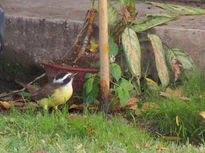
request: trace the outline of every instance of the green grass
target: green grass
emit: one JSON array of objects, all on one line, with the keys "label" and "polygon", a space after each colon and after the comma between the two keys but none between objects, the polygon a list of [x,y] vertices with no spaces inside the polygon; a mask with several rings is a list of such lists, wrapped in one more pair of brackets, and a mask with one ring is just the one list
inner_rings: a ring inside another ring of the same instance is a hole
[{"label": "green grass", "polygon": [[97,114],[83,115],[83,117],[79,119],[77,118],[71,119],[66,111],[59,111],[51,113],[45,112],[37,112],[29,110],[23,113],[13,109],[9,114],[0,114],[1,121],[0,126],[0,152],[5,153],[9,152],[16,153],[22,153],[33,152],[39,150],[44,150],[48,152],[108,152],[106,153],[119,152],[121,153],[126,152],[132,153],[141,152],[160,152],[158,151],[167,152],[201,152],[205,151],[205,147],[196,148],[189,144],[185,145],[179,146],[173,142],[166,142],[159,140],[155,140],[148,135],[140,132],[138,128],[132,126],[124,119],[118,115],[114,117],[107,117],[103,114]]},{"label": "green grass", "polygon": [[[182,88],[184,92],[183,96],[188,97],[192,100],[188,101],[183,101],[176,97],[170,99],[164,98],[158,95],[150,96],[149,101],[156,103],[158,107],[147,109],[142,115],[146,121],[150,122],[154,124],[153,133],[156,132],[166,136],[177,136],[181,138],[185,141],[189,140],[194,143],[204,143],[205,131],[205,124],[202,117],[200,116],[200,112],[205,111],[205,77],[201,74],[195,74],[190,76],[187,80],[184,80],[180,88]],[[179,124],[177,127],[176,120],[177,115],[179,120]]]}]

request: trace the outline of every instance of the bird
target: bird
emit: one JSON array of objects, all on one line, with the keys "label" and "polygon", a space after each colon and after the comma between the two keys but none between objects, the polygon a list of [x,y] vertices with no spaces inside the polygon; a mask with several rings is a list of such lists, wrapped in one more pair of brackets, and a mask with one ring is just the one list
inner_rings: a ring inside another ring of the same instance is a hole
[{"label": "bird", "polygon": [[0,5],[0,54],[3,49],[4,44],[3,37],[3,33],[4,19],[4,11],[2,7]]},{"label": "bird", "polygon": [[[73,93],[73,80],[76,74],[78,74],[79,73],[75,73],[65,72],[66,73],[61,73],[54,77],[53,81],[47,84],[42,88],[33,92],[31,92],[31,99],[35,100],[41,106],[45,109],[47,109],[51,107],[53,107],[58,110],[58,106],[62,104],[65,104],[71,97]],[[17,83],[28,89],[29,87],[23,83],[17,81]]]}]

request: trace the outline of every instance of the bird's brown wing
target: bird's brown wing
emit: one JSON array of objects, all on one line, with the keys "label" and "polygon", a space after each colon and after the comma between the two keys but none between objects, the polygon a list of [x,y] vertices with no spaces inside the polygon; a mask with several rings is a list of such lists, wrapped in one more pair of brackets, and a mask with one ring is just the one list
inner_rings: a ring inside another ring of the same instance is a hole
[{"label": "bird's brown wing", "polygon": [[54,90],[58,88],[60,86],[53,84],[49,84],[45,86],[37,91],[33,93],[32,92],[32,97],[31,98],[35,100],[39,100],[43,98],[47,98],[47,97],[52,95],[54,92]]}]

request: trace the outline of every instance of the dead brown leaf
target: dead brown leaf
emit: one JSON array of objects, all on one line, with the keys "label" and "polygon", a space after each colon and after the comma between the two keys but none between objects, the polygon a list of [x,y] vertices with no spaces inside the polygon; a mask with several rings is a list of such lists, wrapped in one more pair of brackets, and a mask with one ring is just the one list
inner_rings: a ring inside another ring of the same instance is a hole
[{"label": "dead brown leaf", "polygon": [[112,111],[116,111],[125,110],[127,108],[132,110],[136,110],[138,107],[137,102],[138,104],[139,98],[135,97],[128,99],[127,103],[126,103],[125,107],[122,107],[118,98],[114,97],[112,100],[114,101],[114,107]]},{"label": "dead brown leaf", "polygon": [[167,88],[165,92],[160,92],[160,95],[167,98],[171,99],[173,97],[177,97],[182,100],[187,101],[191,100],[192,99],[182,96],[183,92],[183,90],[181,89],[176,89],[174,90],[170,88]]},{"label": "dead brown leaf", "polygon": [[131,21],[131,15],[129,11],[128,12],[129,6],[128,6],[126,7],[125,7],[121,10],[125,23],[126,24]]},{"label": "dead brown leaf", "polygon": [[44,150],[37,150],[39,151],[35,151],[34,153],[48,153]]},{"label": "dead brown leaf", "polygon": [[128,100],[126,104],[126,107],[130,108],[128,109],[136,110],[138,107],[137,102],[140,100],[137,98],[132,98],[128,99]]},{"label": "dead brown leaf", "polygon": [[96,134],[96,131],[93,129],[89,127],[87,129],[89,134],[90,133]]},{"label": "dead brown leaf", "polygon": [[200,114],[205,120],[205,112],[200,112]]},{"label": "dead brown leaf", "polygon": [[3,101],[0,101],[0,104],[6,109],[10,109],[11,108],[11,104],[7,102]]},{"label": "dead brown leaf", "polygon": [[72,104],[69,108],[69,110],[73,109],[78,110],[83,110],[83,104],[78,105],[74,104]]},{"label": "dead brown leaf", "polygon": [[82,120],[82,116],[77,114],[69,114],[69,117],[71,120],[76,119]]},{"label": "dead brown leaf", "polygon": [[171,62],[172,68],[172,69],[175,73],[175,81],[176,81],[181,73],[181,70],[182,66],[180,62],[178,61],[176,57],[174,57]]},{"label": "dead brown leaf", "polygon": [[148,108],[154,108],[158,107],[157,104],[150,102],[147,102],[143,103],[141,110],[142,108],[142,110],[146,110]]}]

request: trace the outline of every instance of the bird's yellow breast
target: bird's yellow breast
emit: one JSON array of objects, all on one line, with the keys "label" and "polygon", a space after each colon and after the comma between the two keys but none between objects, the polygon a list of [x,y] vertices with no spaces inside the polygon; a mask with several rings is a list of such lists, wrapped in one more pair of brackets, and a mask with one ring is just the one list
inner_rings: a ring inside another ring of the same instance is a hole
[{"label": "bird's yellow breast", "polygon": [[73,88],[71,87],[61,87],[63,88],[56,89],[54,93],[49,97],[48,98],[44,98],[38,101],[38,103],[46,108],[46,107],[50,107],[57,106],[63,104],[64,104],[69,100],[73,93]]}]

